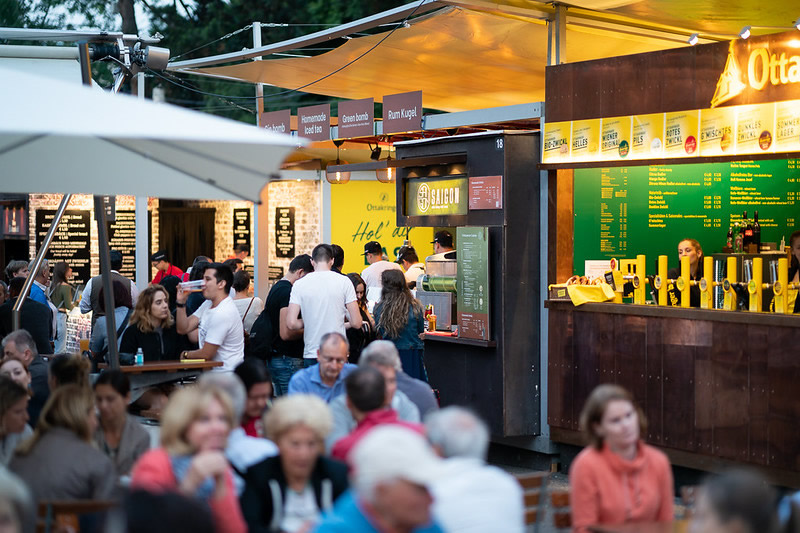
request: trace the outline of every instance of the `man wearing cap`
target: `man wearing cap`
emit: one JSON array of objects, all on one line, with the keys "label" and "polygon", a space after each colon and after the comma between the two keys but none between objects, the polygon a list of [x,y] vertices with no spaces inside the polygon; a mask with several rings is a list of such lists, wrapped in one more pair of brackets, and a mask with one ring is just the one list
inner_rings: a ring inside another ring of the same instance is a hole
[{"label": "man wearing cap", "polygon": [[453,236],[449,231],[445,230],[441,230],[435,234],[434,239],[432,242],[434,251],[434,254],[444,253],[454,251],[453,242]]},{"label": "man wearing cap", "polygon": [[371,241],[365,244],[363,254],[369,266],[364,269],[361,275],[366,285],[367,291],[372,287],[382,288],[381,276],[384,271],[391,269],[403,270],[398,264],[383,260],[383,250],[381,244],[377,241]]},{"label": "man wearing cap", "polygon": [[[92,278],[87,282],[83,292],[83,296],[79,305],[81,313],[93,312],[92,319],[92,328],[97,318],[105,314],[100,307],[99,300],[99,294],[102,287],[102,281],[101,274]],[[124,287],[129,287],[130,294],[132,303],[135,305],[138,298],[139,290],[135,283],[119,273],[123,263],[123,256],[121,252],[117,250],[110,250],[109,252],[111,271],[111,282],[113,287],[113,281],[120,281]]]},{"label": "man wearing cap", "polygon": [[416,286],[416,282],[419,276],[425,273],[425,264],[420,262],[418,256],[414,247],[410,245],[404,245],[398,252],[398,256],[397,263],[401,265],[405,271],[405,279],[410,289],[414,289]]},{"label": "man wearing cap", "polygon": [[482,533],[486,531],[501,531],[511,533],[522,533],[524,529],[524,510],[522,488],[512,476],[500,469],[486,464],[486,460],[489,443],[489,430],[485,423],[470,411],[462,407],[450,406],[426,416],[425,425],[427,438],[439,456],[443,457],[446,474],[439,477],[431,487],[434,500],[432,511],[436,520],[445,530],[472,533]]},{"label": "man wearing cap", "polygon": [[351,475],[351,489],[337,500],[332,511],[324,516],[314,531],[318,533],[376,533],[386,531],[424,533],[436,533],[445,531],[433,521],[430,509],[432,500],[429,488],[441,475],[442,461],[433,452],[421,435],[412,430],[395,425],[387,425],[374,429],[359,442],[350,453]]},{"label": "man wearing cap", "polygon": [[152,254],[150,259],[153,267],[157,269],[157,272],[151,283],[157,284],[160,283],[162,279],[168,276],[176,276],[180,278],[184,272],[181,269],[169,263],[167,254],[165,250],[160,250]]}]

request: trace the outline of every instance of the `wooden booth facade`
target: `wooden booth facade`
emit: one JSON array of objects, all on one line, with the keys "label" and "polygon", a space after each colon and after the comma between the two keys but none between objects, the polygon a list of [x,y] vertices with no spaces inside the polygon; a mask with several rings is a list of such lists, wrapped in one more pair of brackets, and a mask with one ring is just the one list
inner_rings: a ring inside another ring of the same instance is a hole
[{"label": "wooden booth facade", "polygon": [[[800,487],[800,402],[796,390],[800,380],[800,316],[791,314],[592,302],[577,307],[569,301],[546,301],[549,314],[548,394],[548,420],[552,441],[581,445],[578,419],[583,403],[595,385],[614,382],[631,390],[649,422],[644,440],[663,449],[675,464],[712,471],[735,463],[764,469],[776,483]],[[580,226],[575,176],[583,169],[634,168],[669,164],[683,172],[684,164],[787,160],[783,167],[793,169],[800,150],[800,128],[791,132],[791,141],[781,145],[782,127],[800,125],[800,90],[800,67],[781,71],[780,57],[800,65],[800,58],[790,42],[797,32],[551,67],[547,67],[543,167],[549,171],[550,211],[548,282],[564,282],[570,275],[583,273],[582,259],[595,255],[578,249],[590,227]],[[669,142],[669,120],[680,111],[696,117],[696,137],[684,139],[684,152],[671,156],[664,144],[652,143],[644,149],[658,148],[650,155],[635,157],[636,126],[646,115],[664,117],[663,141]],[[599,158],[568,158],[582,146],[575,143],[574,130],[597,118],[608,122],[610,117],[630,117],[632,135],[608,158],[598,149]],[[760,138],[755,152],[729,150],[723,136],[726,132],[743,146],[747,137],[742,125],[746,105],[774,105],[770,121],[755,122]],[[799,185],[794,178],[785,180],[779,200],[769,212],[792,211]],[[721,211],[711,219],[721,238],[708,244],[710,254],[724,242],[727,221]],[[705,130],[705,118],[732,112],[732,126]],[[572,137],[556,140],[547,134],[550,123],[572,124]],[[796,221],[792,213],[774,222],[788,238]],[[669,259],[675,262],[677,241],[690,235],[669,235]],[[721,137],[712,150],[702,150],[708,134],[718,131]],[[637,249],[623,246],[616,249],[619,259],[636,257]],[[612,201],[617,190],[606,183],[609,193],[597,198],[597,203]],[[643,228],[628,228],[637,222],[626,217],[624,231],[649,231],[646,220]],[[563,159],[548,160],[546,151],[560,148]],[[660,196],[650,193],[651,214],[658,206]],[[625,215],[634,206],[628,197]],[[656,262],[648,255],[648,266]]]}]

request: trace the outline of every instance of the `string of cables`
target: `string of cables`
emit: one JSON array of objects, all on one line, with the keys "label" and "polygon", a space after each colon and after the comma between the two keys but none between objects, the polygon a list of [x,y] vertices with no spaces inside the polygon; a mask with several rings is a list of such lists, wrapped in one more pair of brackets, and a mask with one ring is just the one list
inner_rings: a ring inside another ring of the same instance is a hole
[{"label": "string of cables", "polygon": [[[361,54],[342,66],[327,74],[315,80],[298,87],[258,97],[254,96],[228,96],[204,91],[191,87],[183,85],[151,69],[148,69],[151,74],[165,81],[182,87],[193,92],[209,96],[232,100],[252,100],[256,98],[270,99],[279,96],[300,91],[308,87],[326,79],[340,72],[360,60],[378,47],[396,31],[399,27],[406,27],[408,21],[416,12],[421,7],[425,0],[420,0],[419,4],[400,22],[399,22],[376,43]],[[234,33],[245,31],[247,27],[235,31]]]}]

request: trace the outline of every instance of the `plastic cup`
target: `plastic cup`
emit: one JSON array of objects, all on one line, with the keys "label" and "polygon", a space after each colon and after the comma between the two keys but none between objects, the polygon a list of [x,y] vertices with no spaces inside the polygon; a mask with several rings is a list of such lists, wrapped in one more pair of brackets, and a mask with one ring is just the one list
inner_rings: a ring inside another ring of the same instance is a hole
[{"label": "plastic cup", "polygon": [[181,282],[179,285],[185,292],[199,292],[203,290],[204,280],[194,280],[196,281]]}]

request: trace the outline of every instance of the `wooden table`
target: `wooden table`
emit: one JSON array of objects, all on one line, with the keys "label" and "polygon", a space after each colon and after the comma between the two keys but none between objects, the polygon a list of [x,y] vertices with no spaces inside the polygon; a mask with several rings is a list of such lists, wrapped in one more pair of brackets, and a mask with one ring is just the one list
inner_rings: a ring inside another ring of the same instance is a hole
[{"label": "wooden table", "polygon": [[590,531],[596,533],[686,533],[688,528],[688,520],[681,519],[673,522],[660,522],[632,523],[616,525],[599,525],[589,526]]},{"label": "wooden table", "polygon": [[[146,362],[141,365],[130,365],[120,366],[120,370],[129,377],[131,384],[131,402],[139,398],[147,388],[161,384],[196,377],[206,371],[224,364],[219,361],[193,361],[189,362],[171,361],[158,361],[154,362]],[[101,369],[107,369],[109,365],[102,363],[97,366]]]}]

